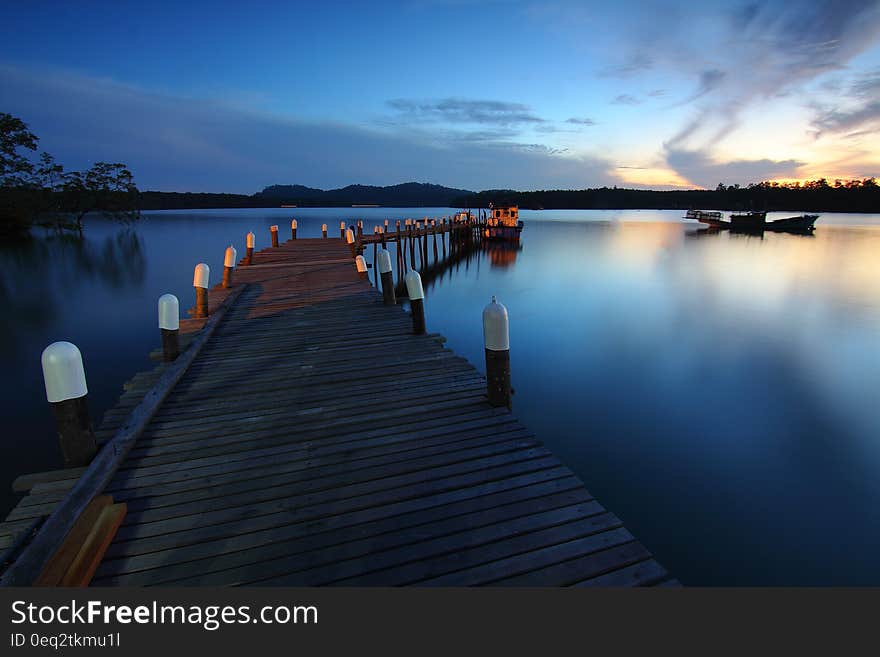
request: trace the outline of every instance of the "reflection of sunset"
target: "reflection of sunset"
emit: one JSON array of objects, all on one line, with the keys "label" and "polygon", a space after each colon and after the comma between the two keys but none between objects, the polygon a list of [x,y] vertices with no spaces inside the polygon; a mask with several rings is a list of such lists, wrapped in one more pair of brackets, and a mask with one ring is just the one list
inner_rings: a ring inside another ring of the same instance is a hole
[{"label": "reflection of sunset", "polygon": [[653,265],[670,250],[678,246],[683,240],[683,229],[681,224],[666,222],[624,222],[616,223],[610,235],[609,251],[614,261],[628,264],[632,266],[649,267]]},{"label": "reflection of sunset", "polygon": [[824,296],[857,305],[873,305],[880,296],[880,261],[875,257],[880,250],[880,229],[827,228],[815,238],[771,233],[764,233],[763,244],[759,237],[721,233],[700,243],[702,247],[689,267],[691,273],[708,279],[718,293],[747,299],[750,305],[779,303],[794,293],[798,298]]},{"label": "reflection of sunset", "polygon": [[658,267],[667,267],[683,278],[685,284],[707,286],[717,294],[746,304],[750,307],[771,306],[789,298],[794,293],[797,298],[823,296],[850,304],[872,306],[880,297],[880,260],[875,255],[880,252],[880,228],[864,228],[820,227],[817,237],[767,232],[762,236],[732,234],[724,231],[713,234],[702,234],[698,242],[685,239],[690,228],[677,223],[621,221],[612,224],[603,255],[632,275],[643,275]]}]

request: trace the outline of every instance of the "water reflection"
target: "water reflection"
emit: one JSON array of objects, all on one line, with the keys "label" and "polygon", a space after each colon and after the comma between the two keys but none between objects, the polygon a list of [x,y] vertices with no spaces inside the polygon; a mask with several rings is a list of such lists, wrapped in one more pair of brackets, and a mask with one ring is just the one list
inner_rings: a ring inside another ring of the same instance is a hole
[{"label": "water reflection", "polygon": [[56,319],[58,310],[63,306],[62,298],[81,288],[87,282],[97,283],[120,291],[135,289],[143,285],[148,270],[141,237],[132,229],[126,228],[97,239],[86,237],[79,233],[53,231],[15,243],[7,242],[0,244],[0,266],[4,274],[0,282],[0,302],[15,321],[4,322],[0,334],[3,344],[17,353],[21,335],[26,332],[41,331]]},{"label": "water reflection", "polygon": [[[521,250],[493,244],[474,251],[458,250],[449,265],[425,275],[428,330],[445,334],[451,349],[483,368],[481,310],[494,294],[510,309],[515,412],[685,584],[880,583],[880,414],[876,402],[880,372],[880,216],[821,217],[814,237],[765,232],[762,237],[709,231],[680,221],[678,212],[525,212]],[[39,370],[39,353],[52,340],[71,339],[84,351],[94,418],[115,402],[124,380],[151,365],[145,356],[157,343],[154,300],[163,292],[175,293],[184,307],[192,304],[192,267],[201,260],[220,272],[224,247],[231,243],[243,253],[245,233],[255,231],[260,249],[268,242],[268,227],[295,215],[300,237],[319,237],[321,225],[364,219],[365,233],[385,219],[449,215],[448,209],[376,209],[359,209],[251,210],[157,213],[127,232],[116,224],[88,223],[84,239],[47,235],[31,242],[0,246],[0,299],[8,310],[1,355],[17,374],[1,384],[8,435],[0,445],[1,502],[8,504],[8,484],[16,474],[53,467],[57,452]]]},{"label": "water reflection", "polygon": [[486,242],[483,248],[488,253],[491,266],[501,268],[510,267],[515,264],[518,254],[523,248],[521,241],[500,241],[498,242]]}]

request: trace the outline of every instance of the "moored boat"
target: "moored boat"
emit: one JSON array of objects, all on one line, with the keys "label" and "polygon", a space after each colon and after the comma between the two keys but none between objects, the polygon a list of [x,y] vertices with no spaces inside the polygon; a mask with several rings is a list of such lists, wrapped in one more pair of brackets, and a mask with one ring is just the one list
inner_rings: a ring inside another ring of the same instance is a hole
[{"label": "moored boat", "polygon": [[490,206],[489,213],[486,219],[485,226],[483,230],[483,237],[489,240],[518,241],[524,225],[518,218],[518,206],[496,207]]},{"label": "moored boat", "polygon": [[774,220],[766,223],[765,229],[774,231],[793,232],[810,232],[814,230],[814,225],[819,216],[815,214],[803,214],[803,215]]},{"label": "moored boat", "polygon": [[765,227],[766,212],[756,212],[754,211],[741,214],[734,214],[730,215],[730,227],[732,231],[749,232],[754,232],[763,231]]},{"label": "moored boat", "polygon": [[724,221],[722,218],[722,212],[718,211],[707,211],[691,209],[686,212],[686,216],[683,218],[696,220],[711,226],[728,226],[729,222]]},{"label": "moored boat", "polygon": [[808,234],[813,231],[815,222],[819,215],[807,214],[770,221],[766,221],[766,211],[753,211],[737,214],[731,214],[728,220],[724,220],[720,211],[688,210],[684,218],[694,219],[709,226],[717,232],[717,229],[729,229],[733,232],[752,233],[760,233],[766,230],[780,232]]}]

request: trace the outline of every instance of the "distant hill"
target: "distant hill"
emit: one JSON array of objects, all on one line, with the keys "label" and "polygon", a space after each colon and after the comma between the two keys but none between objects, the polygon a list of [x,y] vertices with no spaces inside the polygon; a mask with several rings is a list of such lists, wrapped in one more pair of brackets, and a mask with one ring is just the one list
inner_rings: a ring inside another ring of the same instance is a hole
[{"label": "distant hill", "polygon": [[440,185],[425,183],[410,182],[385,187],[361,185],[350,185],[339,189],[323,190],[297,185],[273,185],[265,188],[254,196],[262,200],[270,199],[279,204],[304,206],[345,207],[353,205],[377,205],[389,207],[416,207],[420,206],[451,207],[455,199],[472,194],[472,191],[445,187]]}]

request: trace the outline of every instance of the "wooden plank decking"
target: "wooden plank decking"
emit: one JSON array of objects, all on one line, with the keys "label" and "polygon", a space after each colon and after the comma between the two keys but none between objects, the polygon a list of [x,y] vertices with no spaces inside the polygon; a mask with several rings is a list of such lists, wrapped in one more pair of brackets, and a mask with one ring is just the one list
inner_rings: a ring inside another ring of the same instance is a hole
[{"label": "wooden plank decking", "polygon": [[[357,276],[347,245],[338,239],[297,239],[255,254],[253,264],[236,269],[235,284],[246,285],[185,374],[162,404],[104,490],[129,510],[95,575],[92,585],[479,585],[650,585],[671,581],[651,555],[509,411],[490,407],[485,400],[485,381],[473,366],[446,348],[440,335],[413,336],[410,318],[400,307],[386,308],[374,287]],[[106,439],[124,422],[130,406],[124,405],[108,414],[101,432]],[[56,486],[30,502],[51,507],[65,492]],[[133,383],[127,394],[136,398],[159,378],[155,375]]]}]

